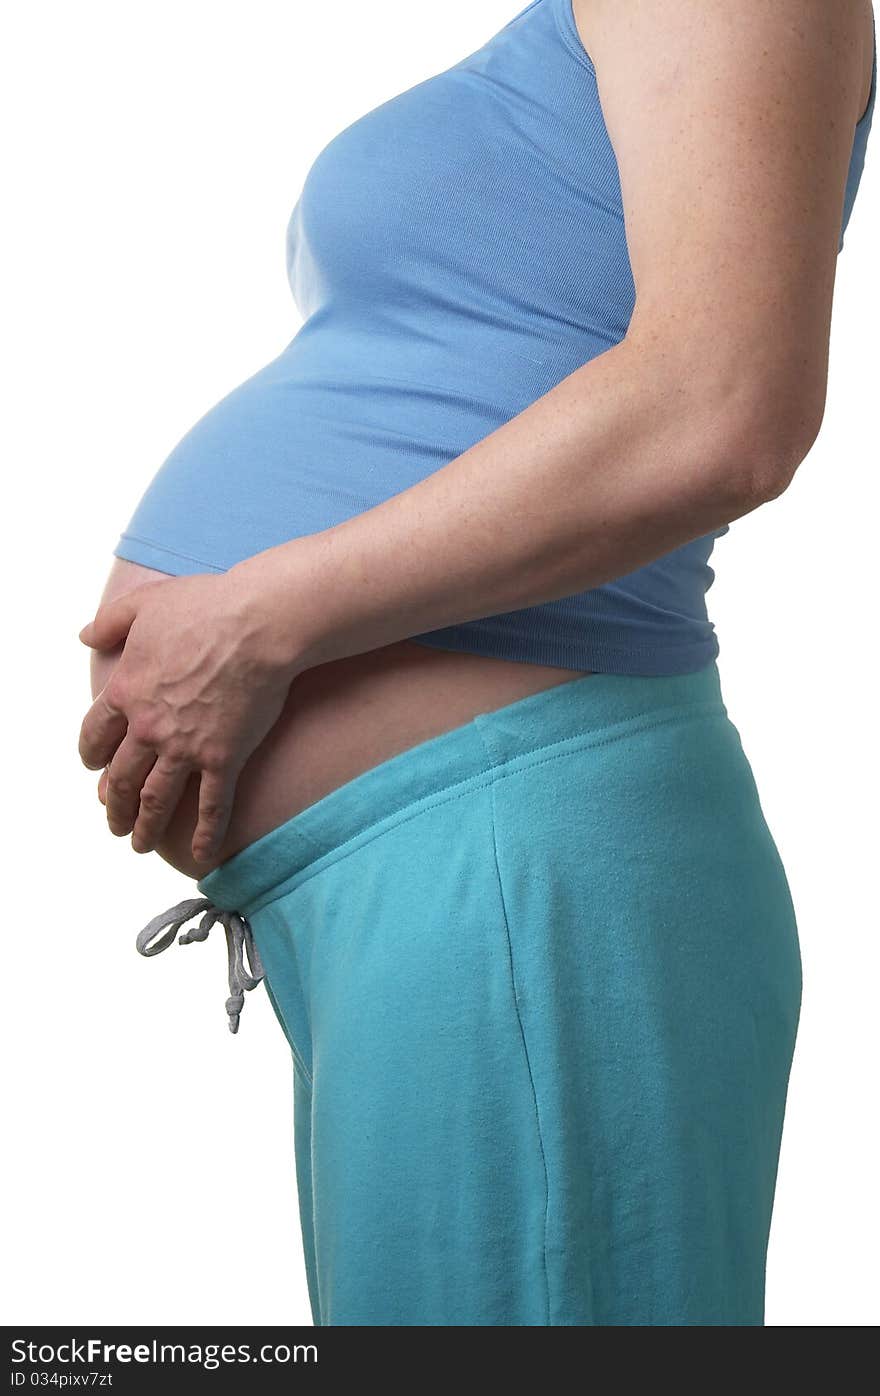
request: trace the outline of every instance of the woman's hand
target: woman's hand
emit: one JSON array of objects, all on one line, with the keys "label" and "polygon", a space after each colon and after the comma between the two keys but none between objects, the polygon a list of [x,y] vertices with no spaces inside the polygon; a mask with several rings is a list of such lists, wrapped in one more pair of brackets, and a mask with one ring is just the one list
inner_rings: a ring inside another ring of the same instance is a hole
[{"label": "woman's hand", "polygon": [[168,825],[193,772],[200,776],[198,818],[192,845],[193,858],[206,863],[217,855],[228,827],[235,788],[242,767],[279,717],[292,681],[302,667],[289,623],[284,621],[265,586],[266,569],[243,566],[222,574],[172,578],[136,589],[103,606],[79,637],[97,651],[124,645],[119,663],[83,721],[79,745],[80,757],[89,769],[108,768],[100,788],[113,834],[133,834],[132,845],[139,853],[154,848]]}]

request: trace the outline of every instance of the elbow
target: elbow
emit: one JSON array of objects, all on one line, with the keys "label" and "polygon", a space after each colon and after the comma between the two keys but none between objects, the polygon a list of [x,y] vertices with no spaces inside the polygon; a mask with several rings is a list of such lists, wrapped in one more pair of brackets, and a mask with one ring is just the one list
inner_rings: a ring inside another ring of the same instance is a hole
[{"label": "elbow", "polygon": [[638,354],[654,390],[653,403],[659,403],[678,453],[686,437],[685,456],[691,463],[690,489],[702,499],[706,514],[728,522],[784,494],[816,440],[824,417],[827,379],[827,355],[817,352],[803,353],[786,341],[777,345],[739,342],[728,350],[715,337],[704,353],[694,338],[685,345],[685,351],[660,334],[646,341],[639,331],[623,341],[629,352]]},{"label": "elbow", "polygon": [[713,474],[736,512],[731,518],[744,514],[782,495],[792,482],[798,467],[809,453],[818,435],[824,415],[825,393],[808,393],[804,391],[769,392],[762,387],[749,392],[742,392],[719,408],[713,416],[710,451],[713,464]]}]

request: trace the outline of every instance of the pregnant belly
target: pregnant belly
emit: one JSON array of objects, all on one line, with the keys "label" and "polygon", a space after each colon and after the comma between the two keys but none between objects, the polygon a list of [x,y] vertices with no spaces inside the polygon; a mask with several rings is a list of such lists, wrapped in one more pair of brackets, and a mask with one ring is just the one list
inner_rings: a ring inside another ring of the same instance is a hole
[{"label": "pregnant belly", "polygon": [[[240,777],[231,825],[218,861],[223,861],[344,783],[402,751],[467,722],[479,712],[491,711],[537,691],[584,676],[581,671],[432,649],[412,641],[402,641],[373,651],[311,668],[296,678],[279,721],[248,761]],[[194,776],[158,852],[172,865],[193,878],[204,875],[208,867],[194,864],[190,852],[197,805],[197,782]],[[102,598],[107,601],[137,586],[168,578],[165,573],[115,558]],[[104,687],[120,655],[116,653],[92,656],[92,696]]]}]

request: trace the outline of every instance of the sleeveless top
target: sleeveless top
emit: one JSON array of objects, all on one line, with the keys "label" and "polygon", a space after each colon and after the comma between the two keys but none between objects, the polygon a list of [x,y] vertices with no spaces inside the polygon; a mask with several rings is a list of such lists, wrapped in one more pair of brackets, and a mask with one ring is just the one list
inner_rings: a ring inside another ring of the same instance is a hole
[{"label": "sleeveless top", "polygon": [[[316,156],[289,221],[288,276],[303,323],[281,354],[207,413],[180,442],[149,485],[115,551],[120,557],[173,574],[221,571],[263,549],[333,526],[418,482],[519,413],[573,371],[624,338],[635,300],[616,160],[604,122],[593,65],[578,35],[570,0],[534,0],[482,46],[456,64],[387,101],[344,129]],[[562,599],[410,637],[430,646],[589,671],[660,675],[697,670],[715,659],[719,645],[704,600],[714,575],[708,558],[726,526],[603,586]],[[876,42],[870,103],[855,131],[839,247],[859,185],[876,94]]]}]

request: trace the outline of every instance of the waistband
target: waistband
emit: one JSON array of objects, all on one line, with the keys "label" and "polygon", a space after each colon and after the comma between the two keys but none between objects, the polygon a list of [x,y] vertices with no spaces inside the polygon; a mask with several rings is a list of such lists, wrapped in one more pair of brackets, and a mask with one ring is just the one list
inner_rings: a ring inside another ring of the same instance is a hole
[{"label": "waistband", "polygon": [[249,917],[267,902],[293,888],[298,880],[317,871],[322,860],[332,861],[343,847],[391,826],[403,813],[453,787],[490,782],[493,770],[533,759],[536,752],[565,743],[596,742],[681,716],[715,710],[725,713],[716,661],[694,672],[669,676],[587,675],[522,698],[401,752],[348,781],[233,856],[199,881],[198,889],[213,906]]}]

